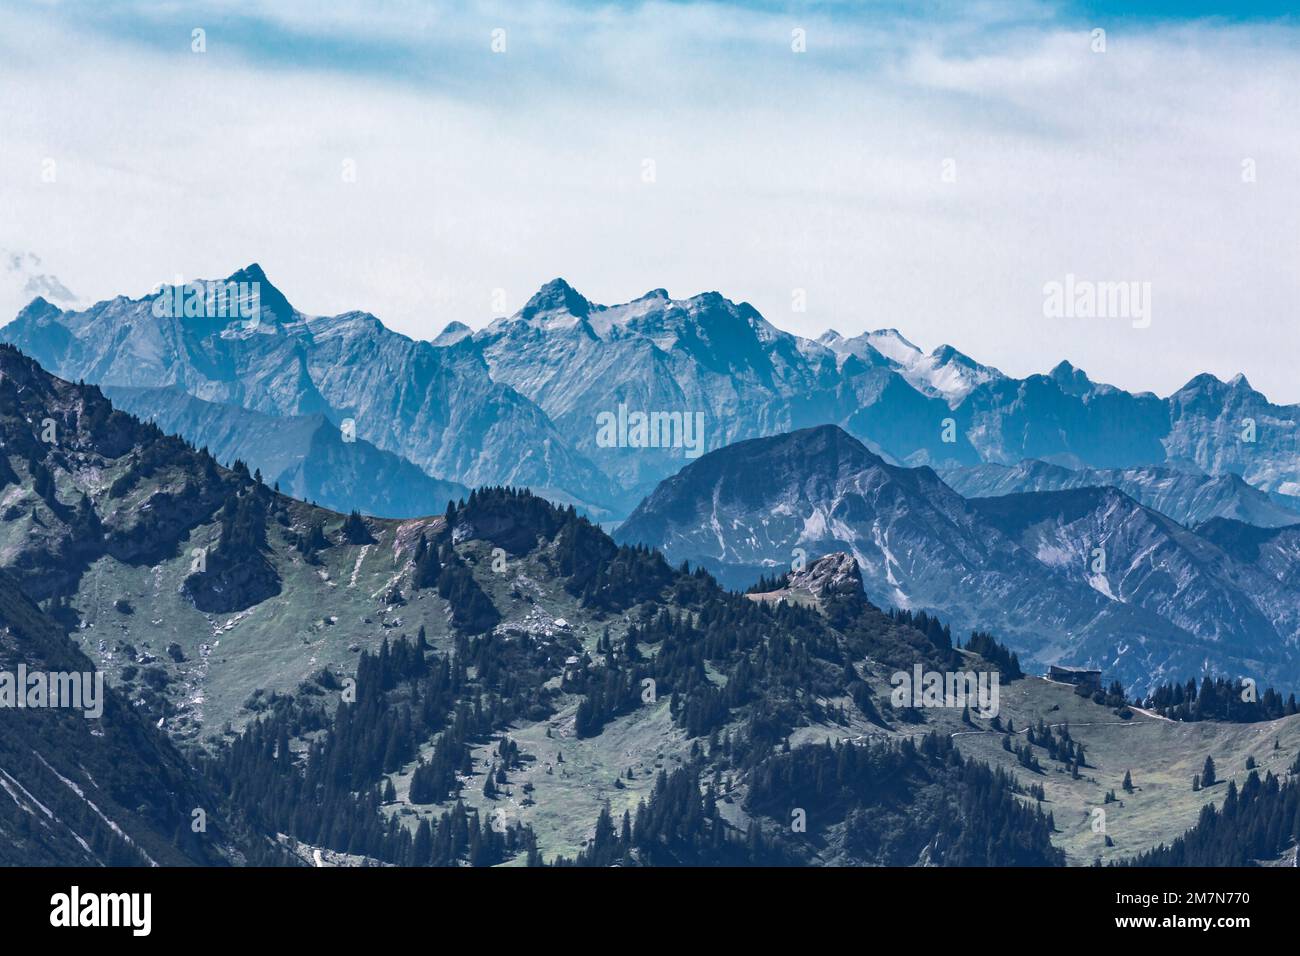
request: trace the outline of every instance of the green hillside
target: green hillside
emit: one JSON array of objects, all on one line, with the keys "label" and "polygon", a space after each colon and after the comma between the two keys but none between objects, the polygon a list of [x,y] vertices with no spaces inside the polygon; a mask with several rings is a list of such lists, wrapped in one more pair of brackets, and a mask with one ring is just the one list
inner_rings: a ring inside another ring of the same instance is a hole
[{"label": "green hillside", "polygon": [[[0,563],[93,664],[104,671],[136,725],[149,728],[173,767],[231,815],[299,860],[415,864],[565,862],[642,864],[1045,865],[1123,860],[1175,839],[1198,821],[1204,803],[1226,800],[1227,782],[1194,792],[1191,778],[1212,755],[1222,777],[1244,788],[1249,757],[1260,773],[1290,778],[1300,743],[1296,716],[1258,724],[1175,723],[1030,676],[990,637],[975,642],[985,657],[957,648],[948,628],[927,615],[885,614],[865,601],[855,561],[836,554],[749,596],[726,592],[701,570],[669,567],[657,552],[617,544],[585,519],[520,490],[480,489],[442,515],[404,522],[340,515],[282,495],[241,463],[221,468],[211,456],[111,408],[96,389],[59,381],[7,346],[0,349]],[[890,675],[917,665],[927,670],[997,672],[1001,678],[998,723],[953,707],[894,707]],[[240,853],[206,842],[193,853],[238,861]],[[1274,858],[1287,853],[1290,831],[1270,835]]]}]

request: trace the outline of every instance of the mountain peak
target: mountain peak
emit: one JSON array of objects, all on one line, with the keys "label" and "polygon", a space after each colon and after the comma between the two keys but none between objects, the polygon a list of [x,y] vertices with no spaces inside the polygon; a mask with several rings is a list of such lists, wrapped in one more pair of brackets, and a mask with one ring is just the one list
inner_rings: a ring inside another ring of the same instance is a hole
[{"label": "mountain peak", "polygon": [[885,328],[869,332],[860,337],[873,347],[876,351],[904,368],[911,368],[923,355],[923,351],[894,328]]},{"label": "mountain peak", "polygon": [[1217,376],[1209,372],[1203,372],[1194,376],[1179,389],[1178,392],[1184,392],[1208,387],[1210,388],[1221,387],[1226,384],[1220,380]]},{"label": "mountain peak", "polygon": [[580,318],[586,318],[591,312],[591,303],[562,278],[557,277],[543,285],[528,301],[521,312],[523,319],[529,319],[542,312],[557,311],[564,311]]},{"label": "mountain peak", "polygon": [[269,279],[259,263],[253,262],[226,278],[225,283],[245,283],[257,286],[257,298],[260,314],[263,319],[268,317],[281,322],[288,321],[295,313],[295,309],[283,294]]},{"label": "mountain peak", "polygon": [[472,334],[472,329],[463,322],[452,320],[444,328],[435,338],[432,343],[436,346],[450,346]]},{"label": "mountain peak", "polygon": [[1214,374],[1209,372],[1203,372],[1195,376],[1173,394],[1177,396],[1195,392],[1201,392],[1207,395],[1220,396],[1230,393],[1252,393],[1257,394],[1244,374],[1239,372],[1228,381],[1224,381]]},{"label": "mountain peak", "polygon": [[1047,377],[1056,383],[1066,394],[1081,395],[1089,391],[1094,387],[1086,372],[1072,365],[1068,360],[1064,360],[1059,363],[1049,372]]},{"label": "mountain peak", "polygon": [[883,465],[885,461],[837,424],[823,424],[788,432],[735,442],[709,452],[678,474],[694,469],[704,473],[714,468],[741,465],[745,468],[756,467],[756,474],[773,474],[784,469],[794,473],[812,467],[822,467],[831,472],[843,466],[859,469]]},{"label": "mountain peak", "polygon": [[262,267],[257,262],[253,262],[231,275],[227,281],[255,281],[270,284]]},{"label": "mountain peak", "polygon": [[971,368],[977,367],[978,363],[949,344],[944,344],[935,348],[931,354],[931,358],[938,364],[947,364],[951,362]]},{"label": "mountain peak", "polygon": [[873,339],[890,340],[898,343],[910,350],[916,352],[920,353],[921,349],[908,339],[896,328],[890,327],[876,330],[868,333]]},{"label": "mountain peak", "polygon": [[61,314],[62,310],[42,296],[37,295],[19,312],[15,320],[16,321],[26,318],[33,320],[39,320],[47,316]]}]

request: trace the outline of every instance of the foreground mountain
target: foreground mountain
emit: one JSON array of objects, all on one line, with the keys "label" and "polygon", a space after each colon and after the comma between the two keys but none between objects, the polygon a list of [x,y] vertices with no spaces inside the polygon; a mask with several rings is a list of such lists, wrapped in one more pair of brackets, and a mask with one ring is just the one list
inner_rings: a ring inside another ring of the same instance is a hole
[{"label": "foreground mountain", "polygon": [[435,479],[399,455],[383,451],[363,439],[348,439],[324,414],[273,416],[231,405],[198,400],[180,388],[141,388],[109,386],[102,389],[114,406],[155,424],[166,433],[182,435],[194,445],[208,449],[219,461],[241,460],[287,494],[338,511],[356,510],[379,517],[413,517],[443,511],[449,501],[465,497],[470,490],[463,485]]},{"label": "foreground mountain", "polygon": [[1041,461],[1025,460],[1014,466],[992,464],[940,469],[942,479],[966,498],[994,497],[1024,492],[1110,486],[1120,490],[1142,504],[1190,528],[1216,518],[1234,519],[1260,527],[1279,527],[1300,523],[1300,499],[1255,489],[1234,473],[1212,476],[1195,471],[1147,466],[1124,469],[1071,469]]},{"label": "foreground mountain", "polygon": [[[105,686],[92,716],[77,708],[14,709],[11,702],[0,709],[0,844],[0,866],[226,865],[247,862],[276,862],[270,842],[249,837],[242,826],[231,826],[224,813],[225,800],[188,764],[166,736],[145,722],[112,687]],[[93,674],[94,666],[23,593],[11,576],[0,570],[0,671],[13,676],[22,666],[28,674]]]},{"label": "foreground mountain", "polygon": [[1038,663],[1061,662],[1099,666],[1128,683],[1151,687],[1161,674],[1198,672],[1205,669],[1289,682],[1299,673],[1300,596],[1290,583],[1247,566],[1217,545],[1110,488],[965,501],[928,469],[891,466],[840,429],[825,427],[737,444],[699,459],[659,486],[616,532],[619,540],[658,547],[670,560],[699,562],[729,585],[741,587],[821,552],[847,550],[861,567],[868,596],[878,604],[938,613],[960,630],[988,629]]},{"label": "foreground mountain", "polygon": [[[209,766],[206,776],[260,832],[376,862],[503,862],[535,853],[538,830],[547,855],[581,853],[604,800],[647,801],[636,848],[623,848],[636,862],[916,862],[1059,862],[1044,811],[1021,804],[1013,777],[964,761],[944,739],[861,746],[862,765],[842,781],[845,790],[815,823],[822,849],[789,840],[784,817],[780,742],[801,727],[884,726],[887,703],[874,697],[853,662],[873,660],[872,668],[956,663],[956,651],[869,607],[857,588],[844,593],[833,625],[813,610],[757,603],[721,590],[704,574],[671,569],[658,554],[617,546],[588,521],[525,493],[480,490],[442,515],[413,521],[344,518],[276,494],[240,463],[233,470],[111,407],[96,388],[63,383],[8,346],[0,352],[5,507],[10,511],[0,554],[131,701],[130,717],[154,721]],[[650,821],[683,785],[700,801],[701,827],[662,845]],[[700,780],[725,771],[750,780],[725,796],[749,808],[739,817],[719,806]],[[877,847],[852,813],[887,801],[892,843]],[[1023,838],[993,848],[990,826],[1001,819]],[[940,813],[937,806],[965,807],[979,793],[985,815]],[[896,769],[887,794],[872,781],[877,765]],[[730,742],[705,757],[701,743],[724,732]],[[487,826],[497,810],[530,819]],[[709,667],[729,677],[724,686],[709,679]]]},{"label": "foreground mountain", "polygon": [[[377,523],[337,514],[275,492],[242,462],[223,469],[209,454],[113,408],[96,387],[64,383],[9,346],[2,346],[0,361],[0,560],[32,598],[49,602],[52,616],[71,629],[85,651],[151,720],[160,720],[179,739],[200,738],[252,716],[248,698],[257,689],[290,691],[326,666],[351,667],[361,647],[377,647],[401,619],[412,617],[399,586],[398,553],[411,554],[422,532],[444,518]],[[416,622],[446,635],[450,629],[448,603],[434,600]]]},{"label": "foreground mountain", "polygon": [[[138,732],[153,734],[100,769],[97,748],[120,738],[109,722],[63,749],[34,737],[30,711],[0,715],[21,722],[0,744],[0,765],[62,821],[80,820],[77,791],[31,764],[27,749],[46,754],[50,764],[159,863],[176,862],[159,833],[178,805],[214,806],[207,834],[250,833],[188,850],[183,821],[171,843],[185,859],[273,860],[272,841],[295,859],[335,864],[470,865],[557,863],[648,865],[741,863],[949,865],[1084,863],[1132,857],[1181,834],[1223,793],[1193,791],[1188,767],[1212,750],[1226,778],[1247,779],[1243,760],[1281,773],[1300,748],[1300,725],[1293,715],[1261,725],[1180,724],[1129,710],[1114,696],[1081,697],[1069,687],[1027,677],[987,634],[959,649],[940,620],[909,612],[886,615],[865,600],[855,559],[817,555],[766,593],[725,593],[704,571],[673,568],[655,552],[617,545],[587,520],[524,492],[482,488],[440,515],[406,521],[344,517],[276,493],[238,462],[233,468],[112,408],[96,388],[58,381],[13,349],[0,349],[0,462],[5,467],[0,565],[16,574],[107,676]],[[914,668],[1004,676],[998,719],[961,708],[895,705],[895,677]],[[1088,814],[1133,766],[1142,768],[1101,843]],[[17,634],[40,612],[0,579],[0,617]],[[191,782],[143,778],[154,796],[135,807],[115,781],[136,771],[179,774]],[[21,859],[80,860],[61,830]],[[40,807],[15,786],[12,817],[20,841]]]},{"label": "foreground mountain", "polygon": [[[593,465],[571,449],[539,408],[508,386],[493,382],[479,354],[467,344],[441,348],[391,332],[372,316],[358,311],[330,317],[307,316],[295,310],[255,264],[211,287],[258,290],[253,319],[208,313],[187,317],[166,306],[176,296],[170,286],[136,300],[120,296],[78,312],[65,312],[38,298],[4,329],[4,336],[61,377],[102,385],[141,388],[177,387],[197,398],[277,417],[322,415],[338,427],[350,418],[357,437],[413,463],[430,475],[469,486],[491,483],[523,484],[600,511],[607,493],[607,483]],[[238,456],[250,461],[254,448],[238,448]]]}]

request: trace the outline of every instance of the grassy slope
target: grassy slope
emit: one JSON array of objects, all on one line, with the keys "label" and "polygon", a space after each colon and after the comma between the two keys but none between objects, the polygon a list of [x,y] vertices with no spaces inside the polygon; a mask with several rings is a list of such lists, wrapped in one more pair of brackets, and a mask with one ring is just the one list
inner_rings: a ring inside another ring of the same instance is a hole
[{"label": "grassy slope", "polygon": [[[177,681],[168,694],[182,709],[166,728],[187,740],[218,734],[228,721],[237,729],[256,714],[245,706],[254,690],[289,693],[323,667],[350,673],[360,649],[425,626],[429,641],[440,650],[450,646],[447,604],[432,591],[412,593],[407,585],[408,560],[421,527],[434,528],[441,518],[417,522],[373,522],[377,542],[365,546],[336,545],[320,553],[321,566],[310,565],[283,543],[286,529],[270,524],[274,561],[285,585],[281,594],[243,613],[215,615],[198,612],[179,590],[190,560],[179,555],[148,568],[101,558],[83,578],[74,603],[87,626],[73,633],[90,656],[116,681],[129,660],[121,644],[151,655]],[[1300,717],[1259,725],[1179,724],[1139,714],[1126,721],[1059,685],[1034,677],[1002,686],[1002,713],[1021,729],[1040,718],[1053,725],[1068,721],[1075,737],[1087,745],[1090,765],[1077,782],[1039,749],[1044,774],[1025,772],[1001,746],[1001,733],[974,733],[948,711],[928,711],[926,725],[898,725],[894,733],[921,733],[933,727],[956,733],[963,752],[1014,771],[1028,785],[1043,784],[1060,833],[1057,841],[1074,865],[1115,859],[1172,839],[1194,823],[1203,803],[1221,799],[1227,783],[1196,794],[1190,780],[1211,753],[1223,778],[1245,779],[1245,757],[1253,755],[1261,768],[1284,774],[1300,748]],[[509,792],[492,802],[480,793],[493,744],[475,750],[476,776],[465,783],[465,801],[488,815],[498,811],[535,827],[544,855],[573,854],[581,847],[604,800],[617,816],[647,793],[657,769],[671,769],[687,759],[691,743],[669,720],[666,701],[613,721],[597,739],[578,740],[572,731],[575,697],[548,721],[516,728],[511,734],[531,761],[510,776]],[[534,555],[510,560],[504,574],[493,573],[488,546],[472,541],[459,546],[504,617],[503,629],[549,630],[592,651],[604,626],[617,642],[626,627],[626,616],[597,620],[536,563]],[[848,726],[800,727],[791,743],[891,734],[857,716]],[[389,809],[412,822],[445,808],[407,805],[410,767],[395,778],[399,802]],[[292,529],[300,531],[323,512],[295,502]],[[1111,848],[1091,828],[1094,807],[1104,807]],[[215,542],[217,528],[209,524],[194,530],[186,547]],[[397,582],[409,603],[388,607],[382,597]],[[164,652],[172,641],[180,645],[186,661],[174,664]],[[1119,788],[1126,769],[1132,771],[1137,791],[1127,795]],[[746,822],[738,800],[724,808],[736,823]],[[132,602],[134,614],[122,614],[113,607],[120,596]],[[887,698],[888,674],[875,674],[880,697]],[[1113,788],[1121,802],[1103,805],[1104,794]],[[342,519],[335,515],[325,529],[332,534]]]},{"label": "grassy slope", "polygon": [[[1053,841],[1066,852],[1070,865],[1090,865],[1098,858],[1107,863],[1172,840],[1194,825],[1203,804],[1221,802],[1230,778],[1240,787],[1247,777],[1246,758],[1254,756],[1260,775],[1267,771],[1283,777],[1300,751],[1300,715],[1259,724],[1179,723],[1137,712],[1124,721],[1112,710],[1075,695],[1072,687],[1037,677],[1027,677],[1000,687],[1000,715],[1004,724],[1009,717],[1017,730],[1013,742],[1023,744],[1025,728],[1041,719],[1050,726],[1068,722],[1072,736],[1086,745],[1088,766],[1075,781],[1064,764],[1051,760],[1043,748],[1034,747],[1043,772],[1037,774],[1020,766],[1014,754],[1002,750],[1002,733],[988,730],[988,722],[975,718],[973,727],[961,723],[959,711],[930,709],[924,727],[898,726],[903,734],[938,728],[955,735],[963,754],[1013,772],[1025,787],[1042,784],[1059,832]],[[890,736],[876,727],[848,730],[830,727],[803,729],[794,739],[806,741],[867,735]],[[1192,776],[1201,772],[1206,755],[1213,756],[1221,783],[1197,793],[1192,788]],[[1105,809],[1105,834],[1093,833],[1093,809]],[[1126,770],[1131,772],[1135,791],[1127,795],[1121,787]],[[1105,794],[1113,789],[1119,801],[1105,805]],[[887,677],[881,673],[878,687],[887,695]],[[1109,835],[1115,846],[1105,847],[1104,835]]]},{"label": "grassy slope", "polygon": [[[98,658],[111,676],[127,661],[113,647],[122,639],[152,654],[176,676],[190,705],[172,730],[182,735],[217,733],[227,720],[239,727],[254,715],[243,706],[255,688],[289,693],[324,665],[348,673],[360,649],[425,625],[430,642],[442,650],[449,646],[446,603],[431,590],[412,594],[401,580],[408,605],[386,608],[381,596],[402,572],[418,530],[416,522],[386,523],[373,546],[335,546],[322,553],[323,567],[307,566],[296,554],[276,561],[285,586],[282,594],[243,614],[209,616],[195,610],[178,590],[189,563],[179,558],[155,569],[130,568],[105,559],[85,579],[76,603],[92,626],[78,632],[88,652],[95,654],[102,639],[109,649]],[[1077,781],[1039,749],[1043,774],[1027,772],[1001,746],[1000,732],[973,732],[949,711],[928,711],[926,725],[898,725],[895,733],[920,733],[935,727],[955,734],[964,753],[1014,771],[1026,785],[1042,784],[1060,832],[1057,842],[1075,866],[1116,859],[1173,839],[1194,823],[1203,803],[1221,800],[1227,783],[1196,793],[1190,779],[1212,754],[1222,778],[1244,781],[1246,756],[1254,756],[1260,768],[1283,774],[1300,750],[1300,716],[1265,724],[1176,723],[1137,713],[1129,720],[1074,694],[1072,688],[1033,677],[1001,686],[1001,711],[1022,731],[1029,722],[1068,723],[1075,738],[1087,745],[1089,766]],[[578,740],[572,733],[576,696],[549,720],[513,729],[511,735],[531,761],[511,775],[506,793],[491,801],[480,792],[494,743],[475,749],[475,776],[465,783],[465,801],[488,815],[499,812],[535,827],[544,855],[577,852],[606,799],[617,817],[647,793],[659,768],[671,770],[686,760],[692,743],[669,720],[666,700],[615,720],[595,739]],[[617,641],[627,622],[620,616],[598,622],[528,557],[510,561],[504,574],[493,574],[485,545],[461,545],[463,553],[478,559],[475,575],[507,619],[502,626],[572,635],[591,651],[605,625]],[[829,725],[799,728],[791,743],[890,734],[858,717],[847,727]],[[411,807],[405,800],[412,765],[394,779],[400,800],[391,809],[412,823],[445,807]],[[1104,806],[1111,849],[1092,829],[1092,810]],[[136,605],[135,615],[125,616],[112,609],[113,599],[124,594]],[[174,665],[162,651],[171,640],[180,643],[187,661]],[[1132,771],[1137,792],[1125,795],[1120,786],[1126,769]],[[735,823],[746,822],[737,801],[725,808]],[[876,674],[880,697],[887,697],[887,673]],[[1104,805],[1104,794],[1113,788],[1120,802]],[[553,627],[556,618],[570,622],[567,631]],[[195,539],[216,531],[201,528]]]},{"label": "grassy slope", "polygon": [[[101,865],[114,862],[109,832],[141,854],[130,862],[150,861],[166,865],[214,864],[240,859],[240,849],[231,843],[225,820],[220,817],[220,801],[190,769],[168,740],[106,686],[103,716],[87,720],[77,709],[0,710],[0,852],[0,865]],[[86,672],[92,665],[64,637],[59,627],[27,600],[11,577],[0,571],[0,668],[13,673],[21,661],[33,670]],[[210,827],[202,837],[190,836],[191,811],[203,807]],[[182,848],[173,839],[178,833],[188,841]]]},{"label": "grassy slope", "polygon": [[[1220,803],[1232,778],[1241,786],[1247,776],[1246,759],[1254,756],[1261,777],[1266,770],[1283,777],[1300,751],[1300,715],[1256,724],[1180,723],[1138,713],[1123,722],[1109,710],[1075,696],[1072,688],[1035,677],[1003,687],[1002,708],[1019,729],[1040,717],[1049,724],[1069,720],[1072,735],[1086,744],[1089,765],[1075,782],[1060,764],[1039,755],[1045,773],[1036,775],[1019,768],[1013,755],[1001,750],[1001,734],[973,734],[959,738],[959,746],[970,755],[1015,769],[1022,780],[1043,784],[1060,833],[1057,841],[1073,865],[1088,865],[1099,857],[1105,862],[1134,854],[1161,842],[1167,843],[1193,825],[1204,803]],[[1213,756],[1221,783],[1196,793],[1192,788],[1192,776],[1201,772],[1206,755]],[[1092,832],[1093,810],[1099,806],[1105,809],[1106,832],[1116,845],[1106,848],[1103,835]],[[1131,772],[1135,791],[1129,795],[1120,788],[1126,771]],[[1107,805],[1103,802],[1108,790],[1113,790],[1120,801]]]},{"label": "grassy slope", "polygon": [[[376,543],[368,545],[337,545],[320,552],[320,565],[310,565],[287,544],[286,531],[305,531],[308,521],[327,513],[294,503],[290,529],[270,523],[271,559],[282,579],[282,593],[244,611],[219,614],[199,612],[180,588],[190,569],[189,548],[215,544],[220,530],[212,523],[193,529],[183,551],[153,566],[124,564],[109,558],[99,559],[83,578],[73,602],[83,624],[73,635],[113,680],[120,680],[123,666],[137,664],[146,654],[157,659],[146,666],[162,667],[176,683],[167,694],[181,709],[168,728],[183,737],[217,734],[228,721],[237,729],[254,714],[243,707],[254,690],[288,693],[323,667],[351,673],[360,650],[402,633],[413,634],[423,623],[432,642],[446,634],[446,603],[428,591],[406,606],[389,606],[382,599],[408,559],[421,527],[432,527],[443,519],[376,523]],[[180,646],[185,661],[176,664],[164,652],[173,641]],[[114,607],[122,597],[134,608],[126,615]],[[342,517],[331,515],[328,532],[340,526]],[[125,648],[128,643],[139,653],[134,660]]]}]

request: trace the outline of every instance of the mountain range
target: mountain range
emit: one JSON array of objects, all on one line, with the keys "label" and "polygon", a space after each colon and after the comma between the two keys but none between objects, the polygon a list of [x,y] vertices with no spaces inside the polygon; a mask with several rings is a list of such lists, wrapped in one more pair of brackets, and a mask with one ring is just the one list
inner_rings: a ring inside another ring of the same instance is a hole
[{"label": "mountain range", "polygon": [[1232,471],[1218,476],[1160,466],[1142,466],[1123,469],[1069,468],[1040,461],[1027,459],[1013,466],[994,464],[939,469],[944,482],[967,498],[992,497],[1015,493],[1113,486],[1144,505],[1191,528],[1215,518],[1230,518],[1261,527],[1279,527],[1300,523],[1300,498],[1256,489]]},{"label": "mountain range", "polygon": [[182,435],[227,464],[240,459],[262,471],[266,480],[290,495],[338,511],[356,510],[379,517],[401,517],[440,511],[448,501],[465,497],[470,490],[461,484],[435,479],[402,456],[379,449],[364,439],[345,434],[323,413],[276,416],[231,405],[194,398],[178,386],[155,388],[105,386],[103,391],[116,407],[158,425],[165,433]]},{"label": "mountain range", "polygon": [[[434,514],[475,486],[522,486],[610,525],[627,516],[616,535],[704,565],[729,586],[742,587],[791,563],[791,553],[848,550],[860,561],[868,595],[879,604],[941,613],[961,629],[991,629],[1037,662],[1096,663],[1128,681],[1150,687],[1169,675],[1208,670],[1290,680],[1296,671],[1297,602],[1285,563],[1294,524],[1300,524],[1295,426],[1300,408],[1272,405],[1240,376],[1227,383],[1200,374],[1167,399],[1096,383],[1065,361],[1047,374],[1014,379],[945,345],[926,354],[895,329],[809,340],[777,329],[752,307],[711,292],[676,301],[660,288],[619,306],[593,303],[560,278],[544,285],[519,312],[476,331],[453,322],[432,342],[412,341],[363,311],[325,317],[304,315],[252,264],[224,282],[260,288],[258,321],[172,314],[169,287],[138,299],[120,297],[74,312],[35,299],[1,334],[59,376],[99,384],[112,401],[230,463],[242,462],[283,493],[333,509],[396,518]],[[702,443],[609,441],[597,423],[631,411],[701,418]],[[1106,572],[1087,571],[1097,547],[1108,548]],[[1268,539],[1235,528],[1280,529]],[[41,567],[57,576],[68,571],[52,559]]]},{"label": "mountain range", "polygon": [[[104,675],[107,694],[101,721],[58,709],[0,711],[0,860],[7,863],[86,864],[529,865],[1051,865],[1132,860],[1196,827],[1208,804],[1257,799],[1278,820],[1295,821],[1295,786],[1249,780],[1257,772],[1288,779],[1300,754],[1300,712],[1274,693],[1246,722],[1171,720],[1130,705],[1125,696],[1023,675],[1015,656],[985,632],[959,644],[946,621],[915,608],[884,612],[869,600],[883,566],[860,538],[744,594],[723,590],[703,568],[674,566],[655,550],[617,543],[583,516],[519,489],[479,488],[439,513],[409,520],[343,515],[278,492],[241,460],[226,468],[210,454],[114,407],[98,387],[60,380],[13,347],[0,346],[0,668],[70,669]],[[1224,562],[1223,576],[1272,576],[1293,587],[1297,532],[1214,518],[1195,534],[1106,488],[1030,494],[1024,507],[958,496],[929,468],[891,465],[834,425],[742,442],[700,457],[660,490],[707,473],[723,478],[716,530],[801,474],[798,503],[839,496],[819,543],[837,541],[839,518],[878,515],[885,581],[937,590],[951,573],[973,575],[951,595],[955,614],[967,585],[1014,588],[1050,521],[1071,522],[1070,539],[1102,509],[1126,509],[1124,545],[1154,543],[1163,568],[1180,559]],[[917,668],[1001,675],[997,715],[895,702],[896,676]],[[1194,859],[1234,865],[1291,861],[1295,826],[1248,826],[1220,850]],[[1173,624],[1156,634],[1160,591],[1107,610],[1150,628],[1150,657],[1181,668],[1188,634]],[[1089,814],[1131,769],[1139,785],[1114,805],[1103,843]],[[1039,602],[1087,591],[1067,563],[1030,583],[1054,589]],[[1235,597],[1201,566],[1180,568],[1206,602]],[[940,533],[947,547],[934,567],[913,569],[912,556]],[[1189,779],[1210,752],[1224,782],[1197,790]],[[808,810],[806,833],[790,826],[792,806]],[[1003,595],[1022,608],[1033,596],[1022,586]]]},{"label": "mountain range", "polygon": [[1141,688],[1204,668],[1289,682],[1300,664],[1300,595],[1285,565],[1300,524],[1235,540],[1229,529],[1254,527],[1220,518],[1202,534],[1187,528],[1113,487],[1087,487],[965,500],[927,466],[909,468],[890,464],[839,427],[822,426],[777,436],[740,442],[704,456],[659,486],[616,531],[617,540],[654,546],[670,560],[700,563],[725,583],[739,587],[821,553],[846,550],[858,560],[868,597],[876,604],[937,613],[962,630],[988,629],[1036,662],[1091,665]]},{"label": "mountain range", "polygon": [[494,378],[509,384],[543,408],[564,436],[626,488],[640,495],[686,462],[684,453],[596,447],[595,417],[622,404],[638,409],[703,411],[707,425],[706,449],[819,424],[838,424],[890,463],[952,467],[989,463],[1013,465],[1029,457],[1073,468],[1109,469],[1154,466],[1213,476],[1235,474],[1259,489],[1287,494],[1300,488],[1300,461],[1295,454],[1300,407],[1272,405],[1240,375],[1227,384],[1203,373],[1166,399],[1092,382],[1084,372],[1063,361],[1048,373],[1016,380],[943,344],[927,355],[892,328],[848,338],[831,331],[814,341],[779,330],[747,303],[735,303],[714,292],[674,301],[661,288],[623,305],[594,304],[559,278],[544,286],[519,313],[457,340],[477,343]]},{"label": "mountain range", "polygon": [[[128,388],[177,388],[196,398],[286,420],[286,431],[302,434],[301,416],[320,415],[339,428],[350,422],[356,438],[404,458],[432,476],[474,487],[483,484],[525,485],[558,498],[598,508],[607,484],[596,467],[572,451],[538,407],[508,386],[493,382],[479,352],[467,343],[442,348],[394,333],[362,311],[323,318],[301,314],[254,264],[223,281],[260,289],[258,320],[157,315],[156,301],[173,296],[170,286],[137,300],[120,296],[78,312],[62,312],[41,298],[34,301],[7,328],[4,336],[62,378]],[[259,427],[248,431],[249,446],[229,450],[255,468],[270,447]],[[437,511],[446,502],[434,500],[414,513]],[[205,414],[182,415],[192,424]],[[357,508],[359,500],[339,504]]]},{"label": "mountain range", "polygon": [[[684,819],[617,852],[630,863],[737,862],[1063,862],[1042,809],[1021,806],[1013,779],[972,764],[967,779],[947,737],[925,750],[867,742],[862,752],[895,764],[898,779],[888,794],[862,789],[819,817],[817,847],[786,837],[782,793],[768,777],[785,760],[776,741],[807,726],[887,727],[858,669],[962,660],[958,652],[866,604],[854,568],[845,572],[835,625],[816,612],[752,601],[642,548],[621,548],[587,520],[523,491],[481,488],[437,515],[411,520],[344,517],[275,492],[241,463],[228,469],[184,441],[112,407],[97,387],[60,381],[11,346],[0,347],[0,665],[96,671],[111,690],[102,723],[69,712],[0,710],[0,825],[6,862],[287,863],[300,855],[367,864],[494,863],[602,853],[601,809],[665,808],[693,791]],[[706,804],[698,785],[700,748],[714,734],[740,735],[762,727],[747,744],[755,781]],[[989,818],[956,819],[932,808],[971,799],[976,785],[990,791],[1026,838],[992,847]],[[845,834],[850,809],[879,804],[880,825],[906,835],[887,848]],[[799,652],[750,658],[755,648],[794,641]],[[731,677],[724,692],[707,675],[705,659]],[[206,831],[188,827],[195,807],[213,814]],[[864,709],[850,720],[838,713],[853,694]],[[636,832],[642,834],[661,810],[646,809]]]},{"label": "mountain range", "polygon": [[[278,476],[289,459],[311,459],[310,429],[296,418],[317,415],[337,428],[351,419],[359,441],[405,459],[432,477],[470,487],[486,484],[522,485],[607,522],[616,522],[695,453],[680,444],[649,448],[600,441],[599,417],[619,410],[703,415],[703,450],[821,424],[837,424],[889,463],[950,469],[988,464],[1012,467],[1029,458],[1085,473],[1056,485],[1095,480],[1091,472],[1154,468],[1196,476],[1236,477],[1260,491],[1289,497],[1300,489],[1296,406],[1274,406],[1241,376],[1225,383],[1203,373],[1166,399],[1098,383],[1065,361],[1046,373],[1016,380],[945,345],[925,353],[892,328],[847,338],[830,331],[815,341],[782,331],[751,307],[711,292],[676,301],[660,288],[619,306],[593,303],[560,278],[546,284],[514,316],[499,318],[477,332],[455,321],[431,342],[412,341],[363,311],[323,317],[300,314],[255,264],[223,281],[259,284],[260,321],[155,316],[153,305],[170,287],[135,300],[121,295],[81,311],[65,311],[38,297],[0,333],[58,375],[107,387],[182,390],[193,398],[284,419],[286,453],[271,457],[265,419],[225,433],[221,451]],[[338,507],[412,516],[428,509],[398,489],[347,491],[343,480],[331,491],[304,477],[294,488]],[[161,419],[203,445],[212,414],[190,409]],[[1166,496],[1160,501],[1180,517],[1216,514],[1202,503],[1182,505]],[[161,399],[120,392],[126,403],[161,416]],[[1245,507],[1236,517],[1281,521],[1274,510]],[[385,461],[379,474],[406,481],[408,474]]]}]

